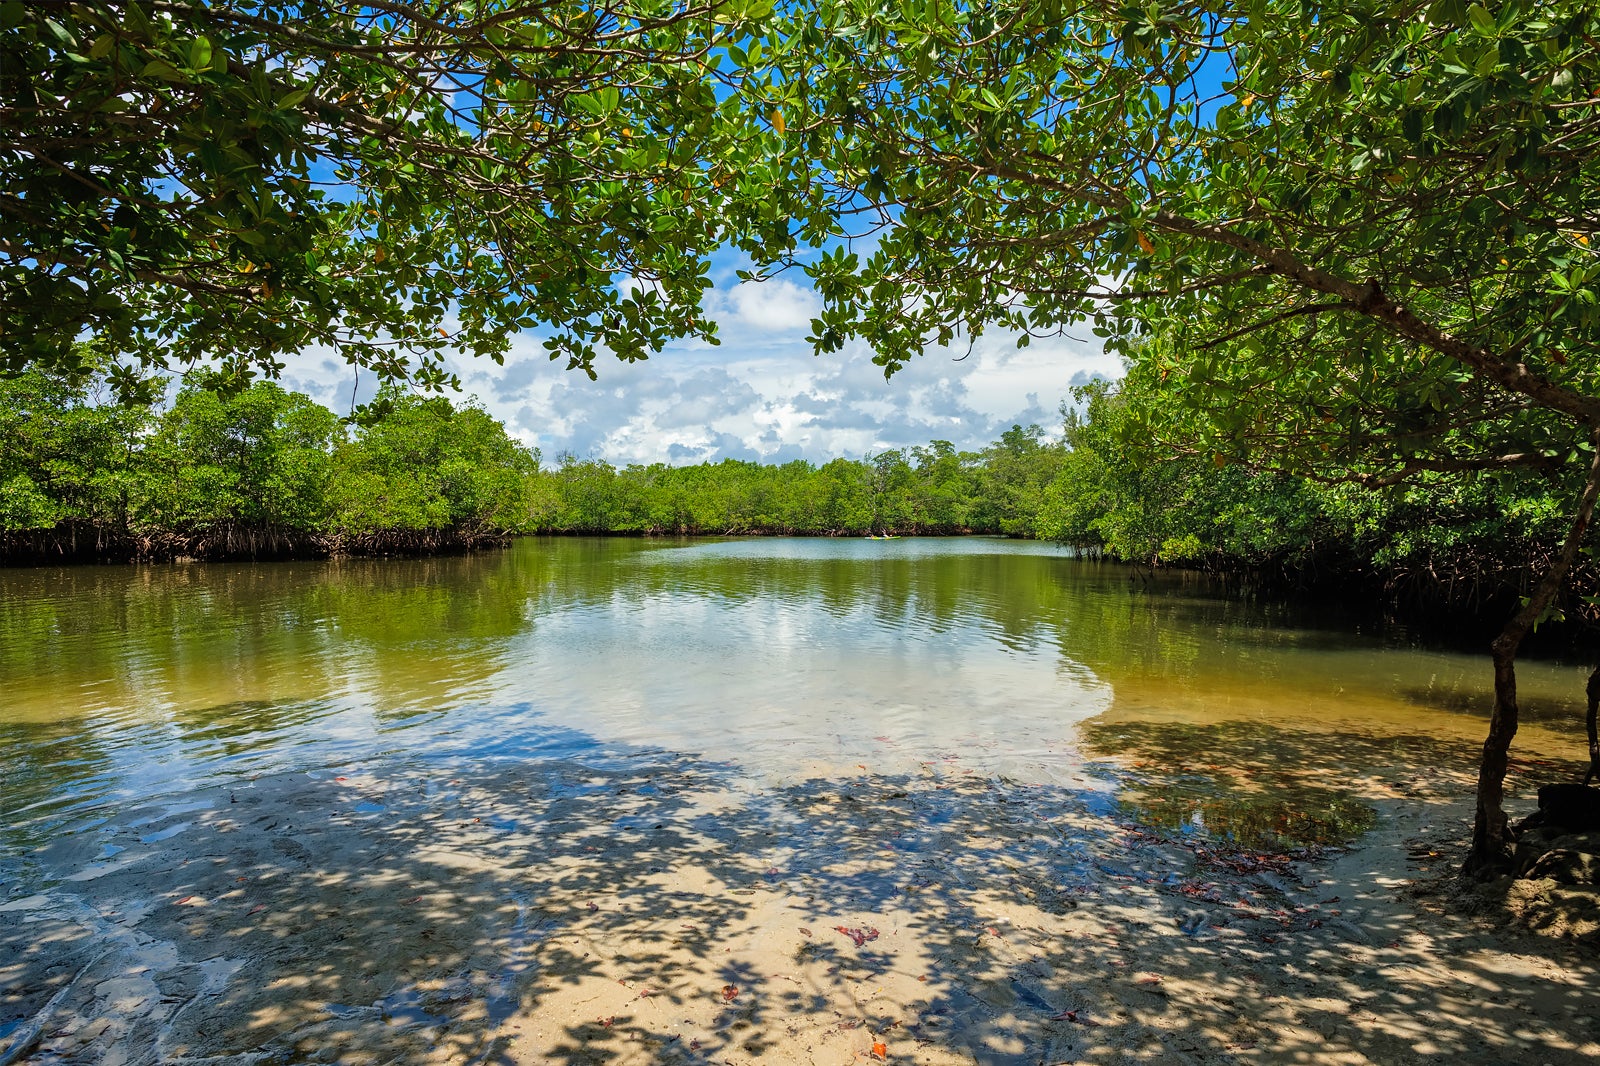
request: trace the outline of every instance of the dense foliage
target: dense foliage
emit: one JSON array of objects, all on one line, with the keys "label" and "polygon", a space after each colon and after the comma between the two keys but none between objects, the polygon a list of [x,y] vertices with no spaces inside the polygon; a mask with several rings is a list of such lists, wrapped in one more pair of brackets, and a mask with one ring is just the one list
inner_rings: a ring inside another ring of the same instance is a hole
[{"label": "dense foliage", "polygon": [[[1341,481],[1324,482],[1277,471],[1174,452],[1148,433],[1148,410],[1159,407],[1165,383],[1138,363],[1117,387],[1100,383],[1078,391],[1082,413],[1069,412],[1059,472],[1049,487],[1035,526],[1037,534],[1131,562],[1246,572],[1289,587],[1359,589],[1403,610],[1459,612],[1492,620],[1497,609],[1513,607],[1536,581],[1565,536],[1576,474],[1536,470],[1497,470],[1474,475],[1431,473],[1376,489]],[[1584,562],[1559,608],[1565,613],[1589,618],[1600,583],[1592,565]]]},{"label": "dense foliage", "polygon": [[531,479],[527,528],[543,532],[609,532],[667,534],[735,534],[764,533],[818,535],[995,533],[1018,536],[1036,536],[1039,505],[1063,455],[1060,445],[1042,442],[1040,429],[1015,426],[982,452],[958,452],[945,440],[906,450],[888,450],[860,461],[838,458],[818,466],[802,460],[776,465],[734,460],[679,467],[656,464],[618,469],[602,461],[564,457],[554,469],[541,471]]},{"label": "dense foliage", "polygon": [[368,424],[351,427],[308,398],[262,381],[242,390],[215,391],[205,377],[187,379],[169,407],[109,403],[106,376],[34,370],[0,380],[0,554],[13,560],[259,556],[466,547],[500,538],[519,527],[523,479],[536,461],[481,409],[391,392],[383,394]]},{"label": "dense foliage", "polygon": [[791,17],[794,46],[779,53],[765,90],[786,101],[791,160],[838,205],[808,218],[814,236],[844,234],[875,218],[881,231],[864,257],[842,248],[804,263],[827,302],[813,335],[821,351],[859,335],[892,370],[926,346],[1001,325],[1028,334],[1090,319],[1102,335],[1174,378],[1160,399],[1187,414],[1182,446],[1232,459],[1261,455],[1318,475],[1380,479],[1430,470],[1559,465],[1586,445],[1599,416],[1600,246],[1593,191],[1600,183],[1600,46],[1593,37],[1593,6],[1580,0],[1507,0],[1487,6],[1462,0],[1255,0],[1118,7],[1046,0],[1003,5],[957,3],[941,18],[924,4],[882,5],[873,0],[826,0]]},{"label": "dense foliage", "polygon": [[242,390],[214,390],[207,376],[190,377],[168,408],[105,402],[110,391],[104,375],[56,373],[37,368],[0,381],[0,555],[16,559],[279,555],[427,550],[485,544],[519,533],[742,534],[848,535],[983,532],[1036,536],[1040,506],[1065,454],[1036,427],[1014,427],[982,452],[958,452],[947,441],[855,460],[771,465],[732,460],[681,467],[632,465],[619,469],[601,460],[564,456],[552,467],[507,435],[503,425],[478,407],[388,390],[351,424],[304,396],[263,381]]},{"label": "dense foliage", "polygon": [[317,343],[383,375],[437,386],[449,380],[436,358],[443,351],[500,356],[510,335],[541,322],[551,328],[550,354],[587,367],[600,350],[639,359],[672,337],[714,335],[714,325],[699,314],[706,256],[723,242],[729,220],[753,236],[778,228],[772,184],[757,159],[713,174],[703,163],[723,156],[758,115],[718,88],[717,57],[748,39],[770,13],[772,0],[622,0],[597,6],[577,0],[418,0],[405,4],[314,0],[8,0],[0,5],[0,366],[68,365],[85,330],[152,364],[217,363],[239,376],[277,370],[277,356]]}]

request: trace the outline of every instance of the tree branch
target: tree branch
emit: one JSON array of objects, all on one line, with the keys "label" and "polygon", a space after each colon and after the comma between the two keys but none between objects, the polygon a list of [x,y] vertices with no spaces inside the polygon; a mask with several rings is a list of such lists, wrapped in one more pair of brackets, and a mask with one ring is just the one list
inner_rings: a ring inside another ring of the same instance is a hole
[{"label": "tree branch", "polygon": [[1213,226],[1160,210],[1150,219],[1153,226],[1229,247],[1245,253],[1306,288],[1336,296],[1360,314],[1384,323],[1395,333],[1449,357],[1509,391],[1526,395],[1548,408],[1568,415],[1589,426],[1600,424],[1600,399],[1573,392],[1532,371],[1525,363],[1510,361],[1426,322],[1388,297],[1375,280],[1361,285],[1301,262],[1291,251],[1266,244],[1224,227]]},{"label": "tree branch", "polygon": [[1309,305],[1290,309],[1261,321],[1252,323],[1200,345],[1197,350],[1206,350],[1217,347],[1229,341],[1286,320],[1306,315],[1315,315],[1323,312],[1349,309],[1350,305],[1343,301]]}]

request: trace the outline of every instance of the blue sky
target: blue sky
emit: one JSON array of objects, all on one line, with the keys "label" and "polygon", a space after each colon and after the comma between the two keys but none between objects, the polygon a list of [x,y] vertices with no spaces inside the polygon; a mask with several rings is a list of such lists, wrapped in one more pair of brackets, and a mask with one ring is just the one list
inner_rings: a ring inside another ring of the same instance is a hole
[{"label": "blue sky", "polygon": [[[1096,375],[1120,376],[1119,365],[1084,328],[1077,339],[1036,340],[1020,351],[1009,334],[982,337],[974,351],[931,349],[887,382],[864,345],[816,358],[804,338],[819,302],[803,274],[793,272],[763,283],[741,283],[733,273],[740,264],[731,257],[714,264],[706,311],[718,322],[722,344],[682,343],[641,364],[597,360],[598,382],[547,359],[535,333],[518,336],[503,366],[466,358],[453,362],[467,396],[474,396],[518,438],[540,449],[548,462],[563,452],[619,463],[684,463],[731,458],[776,461],[852,457],[944,439],[963,449],[985,446],[1013,423],[1040,423],[1053,433],[1059,426],[1058,406],[1071,387]],[[314,350],[288,361],[283,383],[343,412],[350,406],[353,374],[343,361]],[[377,383],[366,374],[357,396],[365,400]]]}]

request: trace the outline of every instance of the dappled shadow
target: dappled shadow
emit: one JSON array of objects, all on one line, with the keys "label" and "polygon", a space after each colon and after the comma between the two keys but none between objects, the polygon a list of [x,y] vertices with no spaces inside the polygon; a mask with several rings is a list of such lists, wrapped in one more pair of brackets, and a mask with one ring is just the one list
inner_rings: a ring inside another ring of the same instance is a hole
[{"label": "dappled shadow", "polygon": [[[1552,694],[1543,695],[1520,693],[1517,700],[1520,720],[1524,723],[1543,723],[1555,728],[1572,731],[1575,736],[1581,737],[1583,730],[1581,677],[1566,698]],[[1400,686],[1397,693],[1403,698],[1419,706],[1434,707],[1482,719],[1487,722],[1492,712],[1494,698],[1492,689],[1486,686],[1481,690],[1459,690],[1443,687]]]},{"label": "dappled shadow", "polygon": [[[1118,797],[1127,814],[1140,822],[1182,831],[1197,831],[1250,848],[1268,848],[1345,842],[1373,827],[1373,800],[1425,800],[1440,803],[1468,794],[1474,785],[1479,745],[1462,737],[1369,732],[1354,728],[1298,729],[1236,719],[1213,723],[1107,721],[1094,718],[1080,727],[1087,750],[1118,760],[1104,769],[1118,785]],[[1587,762],[1514,754],[1506,784],[1514,818],[1535,808],[1538,786],[1582,775]]]},{"label": "dappled shadow", "polygon": [[1276,848],[1345,843],[1374,825],[1373,799],[1458,796],[1469,780],[1477,749],[1469,742],[1459,738],[1367,732],[1353,729],[1309,730],[1236,720],[1205,724],[1178,722],[1111,722],[1091,719],[1080,727],[1087,750],[1119,760],[1105,770],[1119,784],[1119,799],[1129,815],[1144,823],[1187,832],[1199,832],[1249,848]]},{"label": "dappled shadow", "polygon": [[[113,1047],[134,1060],[553,1063],[847,1062],[874,1056],[938,1063],[1309,1061],[1395,1062],[1430,1053],[1485,1063],[1520,1057],[1534,1046],[1541,1062],[1585,1062],[1596,1052],[1594,966],[1570,960],[1563,971],[1491,950],[1472,928],[1422,924],[1393,894],[1395,841],[1310,862],[1220,847],[1210,835],[1155,834],[1097,814],[1094,795],[980,776],[946,760],[907,774],[858,773],[758,787],[726,766],[665,753],[449,767],[379,761],[337,774],[248,778],[117,812],[111,821],[68,832],[37,873],[7,874],[0,918],[1,1049],[37,1021],[37,1061],[99,1064]],[[1249,777],[1335,750],[1371,766],[1374,740],[1221,727],[1195,738],[1155,725],[1143,739],[1153,765],[1131,771],[1148,792],[1191,773],[1195,748],[1218,744]],[[1460,762],[1410,737],[1391,751],[1390,766],[1427,780],[1402,801],[1424,813],[1446,811],[1450,789],[1430,768]]]}]

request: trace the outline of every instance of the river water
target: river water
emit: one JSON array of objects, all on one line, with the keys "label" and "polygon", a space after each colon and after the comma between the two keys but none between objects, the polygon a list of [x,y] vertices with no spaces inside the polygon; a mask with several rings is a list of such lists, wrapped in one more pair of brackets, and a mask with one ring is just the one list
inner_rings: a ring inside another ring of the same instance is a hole
[{"label": "river water", "polygon": [[[665,750],[724,766],[755,789],[847,771],[897,772],[940,761],[1013,781],[1067,786],[1160,824],[1256,841],[1340,839],[1365,827],[1360,782],[1374,772],[1467,765],[1484,728],[1489,674],[1485,658],[1416,646],[1401,630],[1360,627],[1325,610],[1238,601],[1194,575],[1148,575],[1079,559],[1055,545],[981,538],[874,541],[765,538],[691,541],[563,538],[522,540],[506,551],[457,558],[13,570],[0,579],[0,836],[7,850],[26,847],[74,820],[236,775],[393,762],[477,765]],[[1529,662],[1520,675],[1528,722],[1518,748],[1576,758],[1581,753],[1581,668]]]}]

